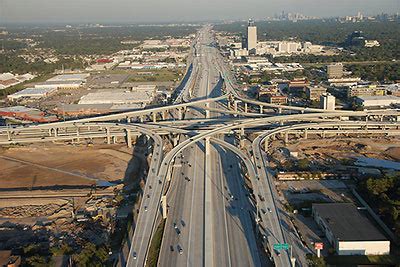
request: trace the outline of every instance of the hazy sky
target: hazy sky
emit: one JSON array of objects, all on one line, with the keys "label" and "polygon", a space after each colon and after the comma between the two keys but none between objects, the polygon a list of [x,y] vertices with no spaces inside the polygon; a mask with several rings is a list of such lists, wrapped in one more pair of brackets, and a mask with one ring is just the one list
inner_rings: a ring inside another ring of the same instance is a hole
[{"label": "hazy sky", "polygon": [[284,10],[288,12],[298,12],[307,15],[327,17],[356,14],[359,10],[365,14],[376,14],[384,12],[392,13],[400,12],[400,0],[0,0],[0,23],[19,22],[96,22],[100,23],[115,22],[159,22],[234,19],[245,19],[250,18],[261,19],[279,13]]}]

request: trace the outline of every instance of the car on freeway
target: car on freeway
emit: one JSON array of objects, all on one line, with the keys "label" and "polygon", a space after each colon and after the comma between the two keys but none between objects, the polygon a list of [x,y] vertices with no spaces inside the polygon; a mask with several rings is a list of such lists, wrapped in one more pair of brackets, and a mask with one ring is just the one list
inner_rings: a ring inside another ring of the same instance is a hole
[{"label": "car on freeway", "polygon": [[137,254],[138,253],[134,252],[133,252],[132,256],[133,254],[133,259],[137,259]]},{"label": "car on freeway", "polygon": [[177,249],[180,255],[184,254],[183,253],[183,248],[179,245],[177,245]]},{"label": "car on freeway", "polygon": [[174,250],[174,246],[172,245],[170,245],[170,251],[173,252]]},{"label": "car on freeway", "polygon": [[181,224],[184,228],[186,224],[185,223],[183,219],[181,219]]},{"label": "car on freeway", "polygon": [[269,207],[267,208],[268,212],[272,213],[272,211]]},{"label": "car on freeway", "polygon": [[144,210],[147,211],[147,206],[146,207],[145,205]]}]

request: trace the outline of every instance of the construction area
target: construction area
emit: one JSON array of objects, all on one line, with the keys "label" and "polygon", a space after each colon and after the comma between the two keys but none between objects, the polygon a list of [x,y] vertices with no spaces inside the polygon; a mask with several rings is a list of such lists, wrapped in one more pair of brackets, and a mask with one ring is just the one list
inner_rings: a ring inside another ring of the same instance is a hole
[{"label": "construction area", "polygon": [[[74,251],[79,251],[89,243],[110,253],[120,249],[127,231],[136,215],[135,204],[141,198],[139,194],[148,166],[148,144],[147,138],[138,138],[134,148],[128,148],[123,144],[106,145],[101,142],[85,144],[51,143],[46,143],[34,145],[1,147],[0,152],[0,165],[2,166],[0,192],[0,250],[12,250],[15,255],[22,255],[23,262],[29,262],[29,257],[43,257],[47,263],[49,258],[55,256],[54,249],[68,249]],[[27,252],[28,248],[36,247],[34,256]]]}]

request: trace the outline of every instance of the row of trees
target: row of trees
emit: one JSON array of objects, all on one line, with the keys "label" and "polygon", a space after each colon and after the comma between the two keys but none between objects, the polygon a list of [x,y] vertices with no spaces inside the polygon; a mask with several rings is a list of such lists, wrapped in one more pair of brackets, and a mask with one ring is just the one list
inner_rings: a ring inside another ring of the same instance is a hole
[{"label": "row of trees", "polygon": [[400,174],[392,176],[387,176],[380,178],[370,178],[360,184],[362,192],[366,197],[368,201],[374,208],[378,210],[380,215],[383,216],[385,222],[395,229],[395,234],[400,238]]}]

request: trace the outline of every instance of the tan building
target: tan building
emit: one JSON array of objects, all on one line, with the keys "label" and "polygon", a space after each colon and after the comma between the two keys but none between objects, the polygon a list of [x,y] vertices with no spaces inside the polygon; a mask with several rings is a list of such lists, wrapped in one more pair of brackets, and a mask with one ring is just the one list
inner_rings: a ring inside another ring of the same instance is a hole
[{"label": "tan building", "polygon": [[307,86],[306,89],[306,94],[308,99],[311,100],[319,100],[322,95],[325,94],[327,89],[323,87],[319,86]]},{"label": "tan building", "polygon": [[385,87],[369,86],[352,86],[354,87],[350,87],[347,91],[348,98],[360,96],[381,96],[386,95],[386,89]]},{"label": "tan building", "polygon": [[247,29],[247,50],[251,53],[255,54],[256,53],[257,41],[257,28],[252,20],[249,20],[248,26]]},{"label": "tan building", "polygon": [[287,104],[287,97],[282,95],[280,95],[268,94],[267,96],[266,94],[267,101],[268,103],[273,104],[282,105]]},{"label": "tan building", "polygon": [[320,100],[320,108],[326,110],[335,110],[335,96],[332,95],[328,93],[324,93],[326,94],[321,95]]},{"label": "tan building", "polygon": [[343,64],[341,63],[335,63],[337,64],[328,65],[327,68],[327,73],[328,79],[336,78],[340,78],[339,79],[343,77]]}]

